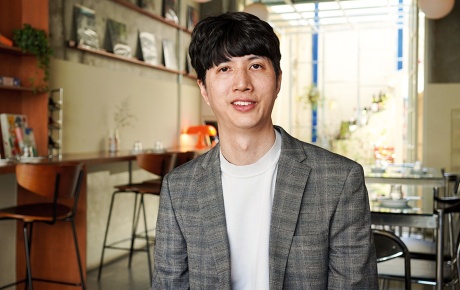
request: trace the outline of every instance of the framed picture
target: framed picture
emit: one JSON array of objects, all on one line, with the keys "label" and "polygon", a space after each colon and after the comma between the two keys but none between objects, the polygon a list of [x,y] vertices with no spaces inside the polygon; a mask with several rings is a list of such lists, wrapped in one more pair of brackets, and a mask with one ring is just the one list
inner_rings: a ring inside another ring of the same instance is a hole
[{"label": "framed picture", "polygon": [[154,65],[159,65],[160,63],[157,50],[156,43],[155,35],[152,33],[144,31],[140,31],[139,34],[140,57],[140,59],[149,64]]},{"label": "framed picture", "polygon": [[163,0],[163,4],[162,15],[165,19],[169,20],[177,24],[179,24],[178,11],[178,4],[177,0]]},{"label": "framed picture", "polygon": [[169,68],[170,69],[178,70],[178,64],[177,57],[173,41],[169,39],[163,39],[162,43],[163,45],[163,59],[165,67]]},{"label": "framed picture", "polygon": [[93,10],[78,4],[74,4],[73,17],[74,21],[73,22],[74,29],[73,30],[74,37],[78,45],[88,48],[99,49],[99,42],[98,35],[96,31],[95,15],[95,11]]},{"label": "framed picture", "polygon": [[196,24],[197,24],[199,20],[199,16],[198,11],[197,9],[191,6],[187,6],[187,29],[189,30],[193,30]]},{"label": "framed picture", "polygon": [[125,24],[111,19],[107,19],[107,24],[108,34],[110,42],[110,48],[114,54],[126,57],[131,57],[132,53],[131,49],[127,43],[127,29]]}]

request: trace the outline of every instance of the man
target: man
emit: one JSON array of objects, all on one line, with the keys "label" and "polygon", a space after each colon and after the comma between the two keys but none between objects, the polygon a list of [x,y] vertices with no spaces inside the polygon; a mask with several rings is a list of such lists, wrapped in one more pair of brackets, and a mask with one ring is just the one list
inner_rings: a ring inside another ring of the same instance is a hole
[{"label": "man", "polygon": [[281,78],[279,40],[267,23],[250,14],[239,12],[209,17],[198,23],[192,35],[189,53],[198,78],[198,85],[204,99],[214,112],[218,122],[220,143],[207,153],[176,169],[164,178],[157,227],[153,289],[313,289],[377,289],[376,258],[370,226],[369,202],[361,166],[350,160],[294,138],[282,129],[272,124],[271,113],[280,88]]}]

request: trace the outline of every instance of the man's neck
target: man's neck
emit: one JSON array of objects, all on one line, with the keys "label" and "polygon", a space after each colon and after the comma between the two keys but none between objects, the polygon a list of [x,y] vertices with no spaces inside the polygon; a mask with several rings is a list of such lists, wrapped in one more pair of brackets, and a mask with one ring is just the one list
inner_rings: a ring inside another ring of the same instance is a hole
[{"label": "man's neck", "polygon": [[235,165],[246,165],[255,163],[271,149],[275,141],[275,132],[273,127],[256,132],[241,132],[234,134],[230,134],[228,135],[223,132],[219,135],[221,151],[226,160]]}]

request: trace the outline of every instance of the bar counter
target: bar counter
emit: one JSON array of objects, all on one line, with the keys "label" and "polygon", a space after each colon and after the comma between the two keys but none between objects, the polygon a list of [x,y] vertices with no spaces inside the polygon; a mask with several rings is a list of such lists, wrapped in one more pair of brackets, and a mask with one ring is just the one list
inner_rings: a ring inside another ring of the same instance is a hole
[{"label": "bar counter", "polygon": [[[52,226],[43,224],[36,224],[34,228],[34,236],[31,254],[33,276],[43,278],[69,281],[78,283],[79,279],[79,274],[75,254],[70,225],[69,223],[61,222]],[[21,162],[65,162],[72,161],[79,162],[84,164],[84,176],[81,190],[76,219],[76,224],[83,270],[86,274],[87,250],[87,184],[88,168],[100,166],[118,162],[127,163],[126,171],[128,171],[131,179],[131,162],[136,159],[136,155],[129,151],[121,151],[116,153],[102,152],[65,154],[60,158],[29,159]],[[19,280],[25,278],[25,265],[22,223],[18,223],[16,233],[16,277],[8,277],[7,279],[12,283],[15,279]],[[19,188],[17,189],[17,205],[38,202],[40,200],[34,196],[32,197]],[[74,289],[76,287],[36,282],[33,289],[61,290]],[[0,174],[14,174],[16,162],[0,163]]]}]

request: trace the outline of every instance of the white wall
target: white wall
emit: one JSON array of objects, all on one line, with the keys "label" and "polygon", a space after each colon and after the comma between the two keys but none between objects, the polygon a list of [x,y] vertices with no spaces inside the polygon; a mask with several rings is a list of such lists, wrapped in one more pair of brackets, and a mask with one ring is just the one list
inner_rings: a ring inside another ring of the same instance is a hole
[{"label": "white wall", "polygon": [[453,166],[452,151],[452,138],[453,134],[451,116],[452,111],[456,109],[460,109],[460,83],[453,83],[451,84],[426,84],[424,93],[423,134],[423,161],[425,166],[433,167],[444,168],[448,171],[452,169],[460,171],[459,165],[457,160],[456,166]]}]

